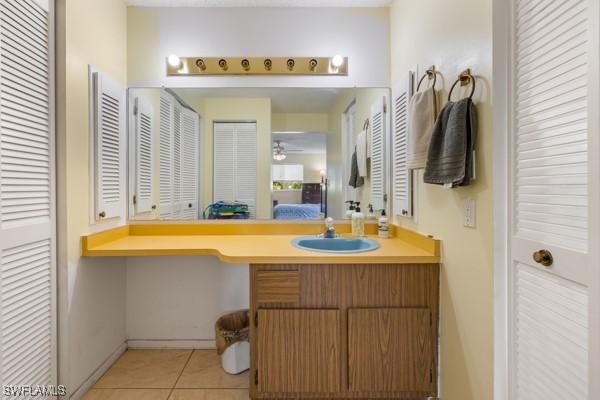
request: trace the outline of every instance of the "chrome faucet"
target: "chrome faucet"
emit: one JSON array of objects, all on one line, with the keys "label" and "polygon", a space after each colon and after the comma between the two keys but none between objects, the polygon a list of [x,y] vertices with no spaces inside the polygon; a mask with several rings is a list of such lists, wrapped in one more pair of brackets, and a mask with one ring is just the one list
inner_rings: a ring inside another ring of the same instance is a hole
[{"label": "chrome faucet", "polygon": [[326,231],[321,235],[325,238],[334,238],[337,236],[335,232],[335,228],[333,224],[333,218],[329,217],[325,219]]}]

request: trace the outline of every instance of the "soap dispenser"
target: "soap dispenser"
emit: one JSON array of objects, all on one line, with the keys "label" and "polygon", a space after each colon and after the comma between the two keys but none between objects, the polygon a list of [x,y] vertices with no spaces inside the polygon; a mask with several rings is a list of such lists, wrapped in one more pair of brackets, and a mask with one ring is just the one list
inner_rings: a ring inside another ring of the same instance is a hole
[{"label": "soap dispenser", "polygon": [[356,202],[355,212],[352,215],[352,235],[361,237],[364,236],[365,216],[361,211],[359,206],[361,202]]},{"label": "soap dispenser", "polygon": [[385,209],[381,209],[381,215],[378,221],[378,234],[379,238],[388,238],[389,236],[389,227],[388,220],[386,214]]},{"label": "soap dispenser", "polygon": [[372,204],[368,204],[368,211],[366,219],[369,220],[375,220],[376,218],[375,212],[374,211],[373,206]]},{"label": "soap dispenser", "polygon": [[345,203],[349,203],[349,207],[345,214],[345,218],[347,219],[351,219],[355,211],[354,201],[345,201]]}]

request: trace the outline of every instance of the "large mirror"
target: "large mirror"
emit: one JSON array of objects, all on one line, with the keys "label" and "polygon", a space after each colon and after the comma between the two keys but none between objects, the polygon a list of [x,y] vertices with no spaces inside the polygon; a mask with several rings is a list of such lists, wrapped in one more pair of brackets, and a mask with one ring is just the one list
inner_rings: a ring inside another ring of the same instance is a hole
[{"label": "large mirror", "polygon": [[388,114],[390,94],[387,88],[149,88],[131,88],[129,92],[129,217],[136,220],[158,219],[165,220],[232,219],[318,220],[328,216],[343,219],[351,202],[358,202],[363,213],[372,218],[387,206],[390,181],[388,164],[390,119]]}]

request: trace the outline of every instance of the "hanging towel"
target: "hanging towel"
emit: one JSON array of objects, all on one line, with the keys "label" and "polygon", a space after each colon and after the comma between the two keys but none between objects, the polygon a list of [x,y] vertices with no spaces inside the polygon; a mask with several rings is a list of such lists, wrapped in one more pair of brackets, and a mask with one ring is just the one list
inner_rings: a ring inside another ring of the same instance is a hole
[{"label": "hanging towel", "polygon": [[362,130],[357,136],[357,147],[356,151],[357,153],[358,175],[361,177],[367,177],[367,134],[365,130]]},{"label": "hanging towel", "polygon": [[443,185],[449,187],[468,185],[473,177],[473,152],[476,138],[477,118],[476,108],[469,97],[455,102],[450,101],[445,105],[438,118],[433,131],[428,152],[427,162],[424,174],[424,182]]},{"label": "hanging towel", "polygon": [[436,116],[437,109],[436,94],[434,88],[432,87],[422,92],[418,92],[412,96],[408,109],[408,134],[407,157],[407,167],[410,169],[417,169],[425,167],[427,159],[427,153]]},{"label": "hanging towel", "polygon": [[364,183],[364,179],[359,174],[356,148],[352,156],[351,163],[351,168],[350,175],[349,186],[356,188],[362,186]]}]

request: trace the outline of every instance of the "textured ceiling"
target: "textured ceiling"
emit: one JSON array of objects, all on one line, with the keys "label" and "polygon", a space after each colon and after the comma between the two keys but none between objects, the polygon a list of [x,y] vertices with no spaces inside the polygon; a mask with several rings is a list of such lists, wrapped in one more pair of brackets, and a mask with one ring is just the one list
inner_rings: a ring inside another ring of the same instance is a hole
[{"label": "textured ceiling", "polygon": [[388,6],[392,0],[124,0],[127,4],[132,6],[155,7],[377,7]]}]

